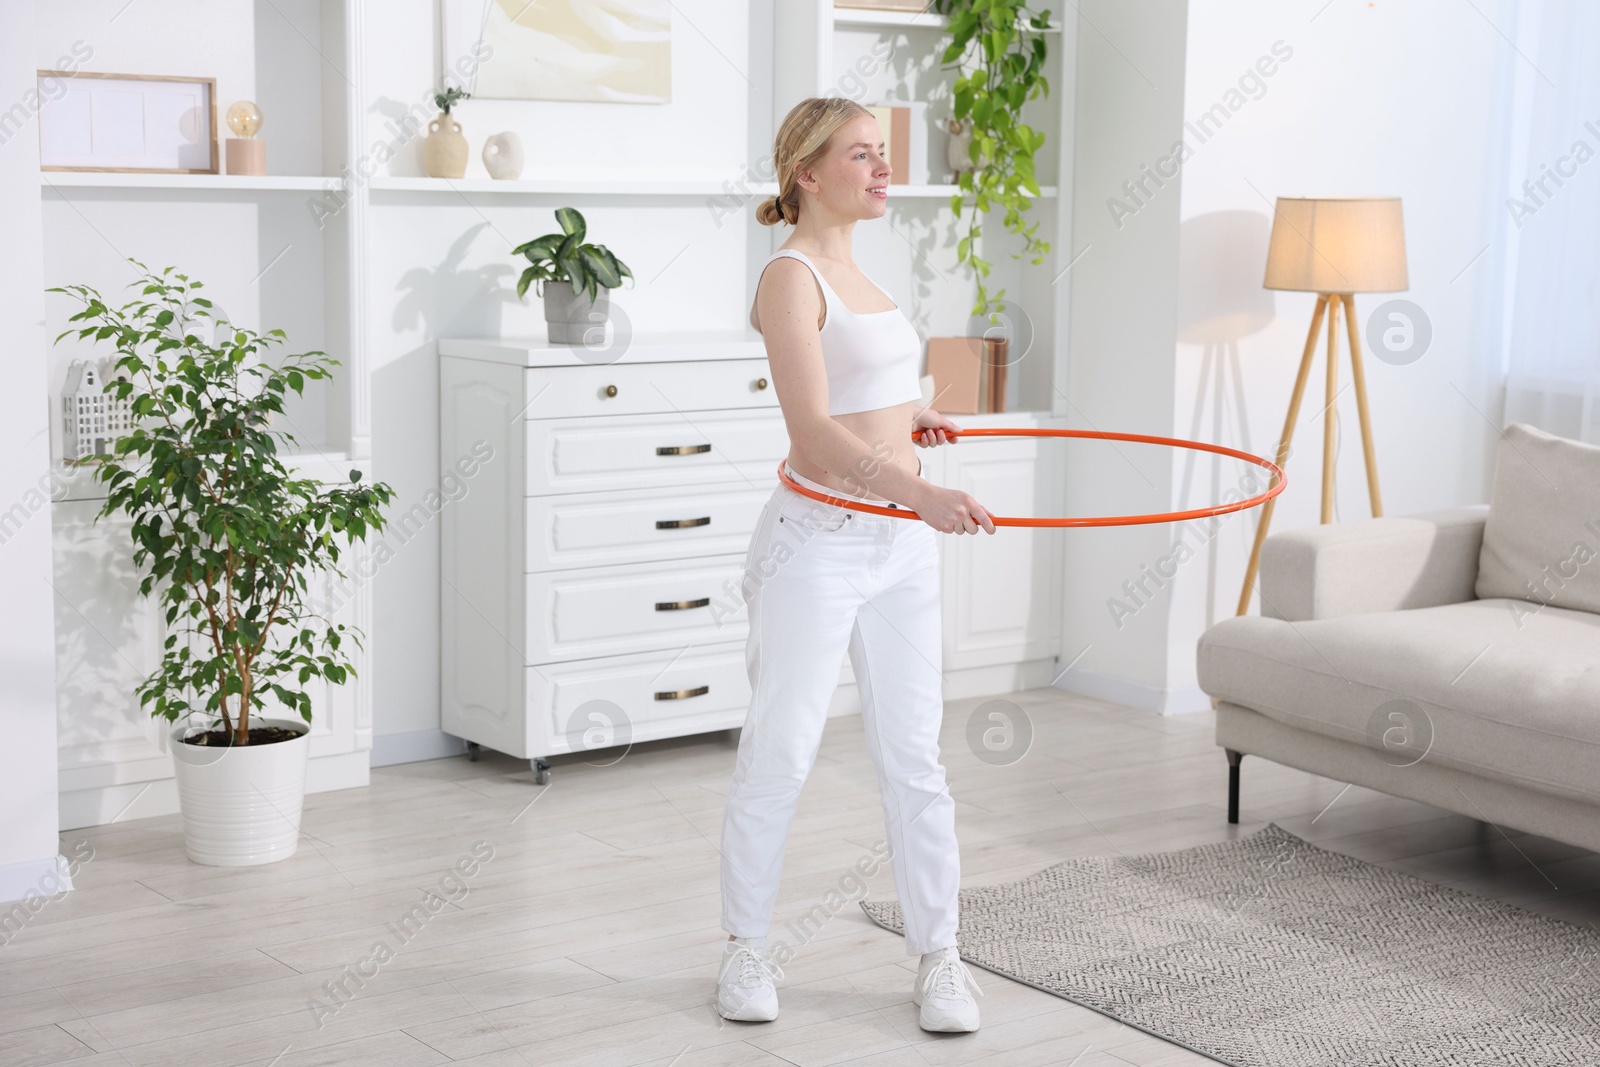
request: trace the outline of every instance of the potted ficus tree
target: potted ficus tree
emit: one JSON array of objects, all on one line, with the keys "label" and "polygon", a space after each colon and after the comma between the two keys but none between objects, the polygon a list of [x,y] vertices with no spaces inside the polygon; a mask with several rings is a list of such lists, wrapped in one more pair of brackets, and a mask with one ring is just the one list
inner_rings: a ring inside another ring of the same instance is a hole
[{"label": "potted ficus tree", "polygon": [[570,207],[561,207],[555,213],[562,232],[544,235],[513,248],[512,255],[523,255],[531,264],[521,272],[517,286],[518,298],[524,298],[529,285],[538,282],[538,292],[542,295],[550,343],[584,344],[588,329],[603,328],[609,317],[609,290],[621,286],[623,277],[634,277],[628,267],[603,245],[586,243],[586,223],[581,213]]},{"label": "potted ficus tree", "polygon": [[[294,442],[291,433],[268,428],[290,390],[300,395],[307,380],[328,378],[338,361],[316,350],[267,361],[267,352],[287,340],[281,329],[262,334],[228,324],[198,292],[204,286],[169,267],[157,275],[136,260],[138,297],[115,308],[87,285],[52,288],[84,303],[56,342],[69,335],[115,347],[117,375],[104,389],[131,404],[132,427],[95,466],[94,476],[109,492],[95,519],[120,513],[131,520],[134,565],[144,572],[139,593],[162,600],[168,630],[159,667],[137,687],[140,704],[168,722],[188,855],[197,862],[228,867],[264,863],[290,857],[297,847],[313,707],[306,686],[316,679],[339,685],[354,673],[348,648],[361,645],[360,632],[317,614],[312,598],[316,582],[336,575],[342,549],[382,528],[392,490],[382,482],[363,486],[359,470],[335,486],[295,475],[279,456],[279,441]],[[270,717],[274,705],[296,718]]]}]

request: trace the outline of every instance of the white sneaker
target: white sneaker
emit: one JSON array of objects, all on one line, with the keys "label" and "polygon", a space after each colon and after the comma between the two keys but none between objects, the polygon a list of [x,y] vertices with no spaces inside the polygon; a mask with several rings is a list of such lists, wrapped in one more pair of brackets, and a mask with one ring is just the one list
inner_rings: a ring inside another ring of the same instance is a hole
[{"label": "white sneaker", "polygon": [[983,995],[970,971],[960,957],[955,946],[922,955],[917,979],[911,1001],[920,1007],[920,1025],[923,1030],[942,1032],[970,1032],[979,1029],[979,1010],[971,992]]},{"label": "white sneaker", "polygon": [[739,1021],[771,1021],[777,1017],[779,1007],[773,979],[784,977],[781,967],[767,956],[764,943],[753,944],[731,940],[725,942],[717,989],[718,1010],[723,1018]]}]

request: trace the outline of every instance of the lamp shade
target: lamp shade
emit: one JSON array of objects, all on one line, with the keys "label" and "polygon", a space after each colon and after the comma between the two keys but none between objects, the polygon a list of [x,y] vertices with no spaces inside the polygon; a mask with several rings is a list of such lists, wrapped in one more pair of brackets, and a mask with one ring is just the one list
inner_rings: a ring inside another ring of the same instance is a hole
[{"label": "lamp shade", "polygon": [[1269,243],[1264,288],[1326,293],[1388,292],[1408,289],[1408,284],[1401,200],[1396,197],[1354,197],[1346,198],[1278,198]]}]

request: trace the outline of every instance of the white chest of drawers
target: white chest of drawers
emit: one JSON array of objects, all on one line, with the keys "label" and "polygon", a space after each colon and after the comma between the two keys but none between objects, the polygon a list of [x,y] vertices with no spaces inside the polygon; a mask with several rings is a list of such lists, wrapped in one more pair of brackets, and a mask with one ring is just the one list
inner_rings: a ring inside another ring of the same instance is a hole
[{"label": "white chest of drawers", "polygon": [[441,340],[441,729],[469,742],[532,761],[537,782],[548,780],[545,756],[739,726],[751,695],[743,656],[748,620],[739,589],[748,542],[789,444],[760,336],[753,333],[685,333],[634,337],[614,363],[590,349],[513,340]]}]

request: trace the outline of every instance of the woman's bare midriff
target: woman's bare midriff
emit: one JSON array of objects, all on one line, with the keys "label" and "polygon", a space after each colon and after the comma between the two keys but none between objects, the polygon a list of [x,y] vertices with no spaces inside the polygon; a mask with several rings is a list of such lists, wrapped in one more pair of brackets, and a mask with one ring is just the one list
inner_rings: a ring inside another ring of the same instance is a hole
[{"label": "woman's bare midriff", "polygon": [[[916,476],[920,471],[920,457],[915,454],[917,446],[912,439],[915,416],[921,404],[913,400],[889,407],[834,415],[833,419],[865,443],[877,464],[898,466]],[[877,467],[869,467],[852,477],[850,471],[832,472],[816,466],[792,447],[788,457],[789,466],[802,476],[838,490],[843,494],[874,500],[890,499],[868,489],[867,476],[876,475]]]}]

